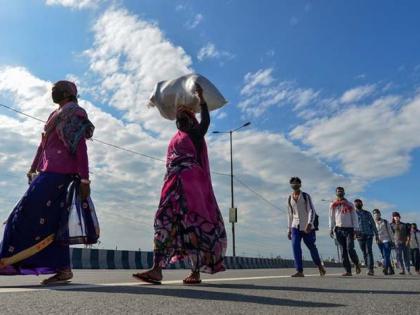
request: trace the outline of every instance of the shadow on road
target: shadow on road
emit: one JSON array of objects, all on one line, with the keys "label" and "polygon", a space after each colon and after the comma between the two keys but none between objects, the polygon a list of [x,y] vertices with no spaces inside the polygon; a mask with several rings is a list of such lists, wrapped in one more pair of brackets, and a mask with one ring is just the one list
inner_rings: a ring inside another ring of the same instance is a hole
[{"label": "shadow on road", "polygon": [[403,295],[420,295],[420,291],[409,291],[387,290],[353,290],[349,289],[319,288],[306,287],[272,286],[264,286],[244,284],[210,284],[206,283],[201,285],[210,288],[216,288],[254,290],[278,290],[287,291],[310,292],[320,293],[359,294],[380,294]]},{"label": "shadow on road", "polygon": [[347,306],[342,304],[330,303],[314,302],[277,298],[249,295],[237,293],[219,292],[206,291],[198,289],[202,286],[191,287],[190,289],[178,288],[162,287],[150,285],[143,285],[138,287],[100,287],[77,289],[68,288],[64,291],[105,293],[116,294],[127,294],[150,295],[162,296],[180,298],[184,298],[194,300],[207,300],[216,301],[239,302],[267,305],[315,308],[330,308]]}]

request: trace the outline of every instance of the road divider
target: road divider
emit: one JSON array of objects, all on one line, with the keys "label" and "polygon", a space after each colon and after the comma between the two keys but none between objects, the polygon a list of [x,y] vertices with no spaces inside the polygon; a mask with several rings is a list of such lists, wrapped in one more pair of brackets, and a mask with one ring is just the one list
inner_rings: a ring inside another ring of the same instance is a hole
[{"label": "road divider", "polygon": [[[147,269],[152,267],[153,263],[153,252],[120,250],[93,249],[87,248],[71,248],[71,260],[73,269]],[[257,269],[280,268],[293,268],[294,264],[293,260],[276,258],[267,258],[235,257],[227,256],[225,259],[225,265],[227,269]],[[186,260],[169,265],[167,269],[190,269],[189,262]],[[337,267],[342,265],[332,262],[324,262],[325,267]],[[315,265],[310,261],[304,261],[304,267],[309,268]]]}]

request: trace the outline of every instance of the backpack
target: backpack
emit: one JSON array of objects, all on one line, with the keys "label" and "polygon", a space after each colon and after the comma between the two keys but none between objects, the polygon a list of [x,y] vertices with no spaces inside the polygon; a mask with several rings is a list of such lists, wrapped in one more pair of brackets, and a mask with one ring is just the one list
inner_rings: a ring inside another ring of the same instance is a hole
[{"label": "backpack", "polygon": [[[319,217],[314,208],[308,194],[304,192],[302,192],[303,197],[305,202],[305,206],[307,207],[307,203],[310,202],[310,205],[315,214],[313,225],[316,232],[317,231],[319,230]],[[289,195],[288,200],[289,207],[292,211],[293,208],[291,204],[291,195]]]}]

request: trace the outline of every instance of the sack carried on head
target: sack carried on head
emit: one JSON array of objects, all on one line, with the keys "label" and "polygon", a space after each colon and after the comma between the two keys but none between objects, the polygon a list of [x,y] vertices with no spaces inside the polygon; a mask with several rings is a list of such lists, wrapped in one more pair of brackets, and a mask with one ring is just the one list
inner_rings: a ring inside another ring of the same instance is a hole
[{"label": "sack carried on head", "polygon": [[148,106],[153,107],[157,107],[161,115],[165,118],[171,120],[175,120],[177,108],[180,106],[186,106],[196,113],[200,113],[200,107],[199,100],[195,94],[195,84],[197,83],[203,88],[203,95],[210,111],[220,108],[225,105],[227,101],[216,87],[206,78],[198,74],[189,74],[173,80],[163,81],[157,83],[153,92],[149,100]]}]

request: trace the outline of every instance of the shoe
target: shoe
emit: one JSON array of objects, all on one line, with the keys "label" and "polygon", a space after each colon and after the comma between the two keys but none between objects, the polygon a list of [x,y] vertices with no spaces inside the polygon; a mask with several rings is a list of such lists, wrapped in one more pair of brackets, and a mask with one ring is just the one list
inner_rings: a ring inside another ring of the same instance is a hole
[{"label": "shoe", "polygon": [[367,273],[368,276],[374,276],[374,271],[373,270],[369,270]]},{"label": "shoe", "polygon": [[382,271],[384,275],[388,275],[389,274],[386,268],[385,267]]},{"label": "shoe", "polygon": [[352,273],[350,272],[346,272],[341,275],[344,277],[348,277],[352,276]]},{"label": "shoe", "polygon": [[403,271],[398,274],[402,275],[405,275],[405,271]]},{"label": "shoe", "polygon": [[298,272],[292,275],[290,276],[293,277],[304,277],[304,276],[303,272]]},{"label": "shoe", "polygon": [[394,269],[391,267],[388,274],[390,275],[394,275],[395,273]]},{"label": "shoe", "polygon": [[359,264],[357,264],[355,270],[356,270],[356,274],[360,274],[361,272],[361,265]]},{"label": "shoe", "polygon": [[320,276],[325,276],[326,272],[325,268],[323,266],[319,266],[318,268],[319,270]]},{"label": "shoe", "polygon": [[408,275],[412,275],[413,274],[409,271],[408,270]]}]

